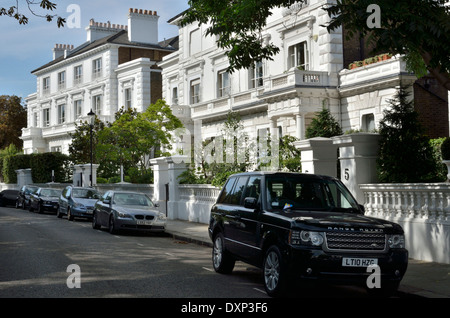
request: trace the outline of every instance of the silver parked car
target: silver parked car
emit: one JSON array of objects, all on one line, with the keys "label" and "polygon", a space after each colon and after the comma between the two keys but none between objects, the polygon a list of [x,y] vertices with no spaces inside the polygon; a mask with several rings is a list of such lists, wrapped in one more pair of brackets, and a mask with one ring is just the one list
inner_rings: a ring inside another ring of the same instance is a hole
[{"label": "silver parked car", "polygon": [[166,225],[166,216],[157,209],[157,207],[148,196],[142,193],[121,191],[107,191],[95,205],[92,223],[93,229],[98,229],[104,226],[108,228],[110,233],[115,233],[119,230],[134,230],[154,232],[164,232]]},{"label": "silver parked car", "polygon": [[91,219],[93,212],[95,203],[99,200],[101,196],[99,192],[92,188],[75,187],[71,186],[67,186],[61,193],[59,200],[59,208],[57,212],[57,217],[60,218],[64,215],[67,215],[67,220],[72,221],[76,217]]}]

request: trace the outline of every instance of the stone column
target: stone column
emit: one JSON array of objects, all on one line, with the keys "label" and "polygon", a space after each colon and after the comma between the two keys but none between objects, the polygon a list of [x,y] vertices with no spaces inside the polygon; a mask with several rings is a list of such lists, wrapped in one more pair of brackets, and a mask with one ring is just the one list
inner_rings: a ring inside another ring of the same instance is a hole
[{"label": "stone column", "polygon": [[301,151],[301,157],[302,173],[306,173],[326,175],[337,177],[337,147],[333,144],[333,140],[329,138],[316,137],[314,138],[297,141],[293,144]]},{"label": "stone column", "polygon": [[168,164],[165,157],[155,158],[150,160],[152,170],[154,171],[154,200],[159,206],[159,210],[163,213],[167,214],[167,209],[166,205],[167,201],[166,194],[166,187],[169,183]]},{"label": "stone column", "polygon": [[296,121],[297,135],[296,137],[300,140],[304,140],[305,138],[305,123],[304,114],[299,114],[299,113],[295,115],[296,117]]},{"label": "stone column", "polygon": [[22,186],[26,185],[31,184],[33,183],[32,178],[32,170],[30,169],[18,169],[20,170],[15,170],[15,171],[17,175],[17,183],[19,190]]},{"label": "stone column", "polygon": [[168,165],[168,183],[169,197],[167,203],[167,215],[169,219],[178,219],[180,218],[178,206],[178,203],[180,199],[179,186],[178,188],[179,183],[178,178],[182,172],[187,171],[187,165],[189,158],[188,156],[178,155],[169,157],[165,159]]},{"label": "stone column", "polygon": [[[91,184],[90,180],[91,170],[91,165],[89,164],[80,164],[78,165],[74,165],[73,178],[73,185],[76,186],[89,187]],[[94,187],[97,183],[96,180],[97,170],[99,166],[98,164],[93,164],[92,167],[92,184]]]},{"label": "stone column", "polygon": [[339,149],[339,156],[341,175],[340,179],[349,189],[357,200],[359,204],[364,204],[364,195],[359,186],[360,184],[377,183],[376,162],[378,155],[378,151],[379,147],[378,143],[380,135],[372,133],[356,133],[352,134],[332,137],[333,142]]}]

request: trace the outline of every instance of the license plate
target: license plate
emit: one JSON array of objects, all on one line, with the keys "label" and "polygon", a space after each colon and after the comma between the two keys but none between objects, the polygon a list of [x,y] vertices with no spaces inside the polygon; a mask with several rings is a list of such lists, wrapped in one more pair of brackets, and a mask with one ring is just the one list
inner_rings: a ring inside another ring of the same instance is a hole
[{"label": "license plate", "polygon": [[342,260],[342,266],[347,267],[367,267],[371,265],[377,265],[378,263],[376,258],[345,258],[345,256]]},{"label": "license plate", "polygon": [[140,225],[151,225],[152,223],[152,221],[138,220],[137,219],[137,224]]}]

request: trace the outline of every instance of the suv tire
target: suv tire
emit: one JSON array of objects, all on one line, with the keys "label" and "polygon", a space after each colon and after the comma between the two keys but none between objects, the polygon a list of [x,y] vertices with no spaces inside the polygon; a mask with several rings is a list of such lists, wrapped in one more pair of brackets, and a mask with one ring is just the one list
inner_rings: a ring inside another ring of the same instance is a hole
[{"label": "suv tire", "polygon": [[213,242],[212,259],[213,266],[215,271],[219,273],[226,274],[230,274],[233,270],[235,264],[235,260],[225,249],[223,234],[219,232],[214,238]]},{"label": "suv tire", "polygon": [[287,278],[287,271],[283,261],[281,253],[279,249],[276,245],[272,245],[267,251],[264,258],[263,268],[264,282],[264,286],[266,291],[269,296],[274,297],[278,297],[283,296],[285,292],[288,279]]}]

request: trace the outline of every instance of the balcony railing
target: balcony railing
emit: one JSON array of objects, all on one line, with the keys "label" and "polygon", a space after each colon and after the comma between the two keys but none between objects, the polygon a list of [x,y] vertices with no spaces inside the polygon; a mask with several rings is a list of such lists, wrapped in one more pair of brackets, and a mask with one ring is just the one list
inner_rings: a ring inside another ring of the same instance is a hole
[{"label": "balcony railing", "polygon": [[306,71],[295,69],[286,73],[275,76],[265,80],[265,92],[269,92],[275,90],[291,87],[293,88],[298,87],[326,87],[330,85],[329,81],[328,72],[312,71]]}]

